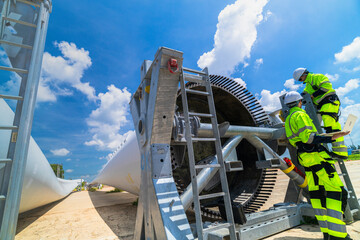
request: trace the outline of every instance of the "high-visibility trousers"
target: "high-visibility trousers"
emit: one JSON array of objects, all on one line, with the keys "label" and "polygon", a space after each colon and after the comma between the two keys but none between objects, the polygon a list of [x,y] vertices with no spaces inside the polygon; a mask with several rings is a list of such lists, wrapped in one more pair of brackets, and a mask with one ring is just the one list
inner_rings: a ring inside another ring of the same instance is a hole
[{"label": "high-visibility trousers", "polygon": [[[321,114],[321,115],[323,122],[323,126],[327,133],[337,131],[341,131],[341,124],[333,117],[329,115],[323,114]],[[348,151],[344,141],[344,137],[340,137],[334,142],[332,142],[332,152],[336,154],[345,157],[349,156],[348,155]],[[329,113],[334,113],[338,114],[340,105],[340,101],[335,101],[334,104],[330,103],[325,104],[321,107],[320,112]]]},{"label": "high-visibility trousers", "polygon": [[344,189],[343,184],[336,171],[332,165],[324,160],[319,153],[316,152],[312,153],[301,153],[299,156],[299,163],[304,167],[307,180],[311,204],[314,210],[317,219],[319,223],[320,229],[323,233],[327,233],[332,236],[340,238],[345,238],[347,235],[346,226],[343,220],[343,211],[345,210],[347,193]]}]

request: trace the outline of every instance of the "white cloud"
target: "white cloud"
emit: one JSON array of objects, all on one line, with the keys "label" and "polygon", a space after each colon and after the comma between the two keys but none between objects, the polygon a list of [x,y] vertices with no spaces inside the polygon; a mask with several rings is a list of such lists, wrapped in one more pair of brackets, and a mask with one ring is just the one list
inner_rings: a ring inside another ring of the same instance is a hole
[{"label": "white cloud", "polygon": [[203,54],[199,59],[197,63],[200,68],[208,67],[210,72],[213,74],[222,74],[231,75],[234,71],[236,66],[241,63],[245,64],[246,60],[250,57],[251,50],[257,38],[257,30],[256,28],[264,18],[262,14],[264,5],[265,6],[269,0],[249,0],[245,1],[241,0],[237,0],[234,4],[228,5],[220,12],[218,19],[217,30],[214,37],[214,48],[210,51]]},{"label": "white cloud", "polygon": [[247,86],[245,81],[240,78],[234,78],[233,80],[246,88],[246,86]]},{"label": "white cloud", "polygon": [[69,158],[65,160],[68,162],[72,160]]},{"label": "white cloud", "polygon": [[119,134],[121,128],[129,123],[128,117],[129,115],[129,103],[131,95],[126,88],[122,89],[123,90],[116,88],[113,84],[108,87],[108,92],[99,94],[98,99],[100,100],[99,107],[92,112],[86,121],[90,129],[89,131],[93,134],[92,140],[85,142],[85,145],[90,146],[98,146],[102,150],[115,150],[124,140],[131,131],[124,134]]},{"label": "white cloud", "polygon": [[344,97],[341,101],[342,104],[346,104],[347,105],[356,103],[355,102],[355,101],[351,99],[347,98],[349,97]]},{"label": "white cloud", "polygon": [[71,90],[67,89],[68,86],[75,89],[86,95],[89,100],[96,100],[95,89],[87,82],[82,82],[81,80],[85,71],[91,66],[92,62],[88,51],[84,50],[84,48],[79,48],[73,43],[63,41],[59,43],[55,41],[54,45],[61,51],[62,56],[53,56],[49,53],[45,51],[43,58],[42,71],[38,96],[38,101],[56,101],[56,96],[65,96],[73,94]]},{"label": "white cloud", "polygon": [[329,74],[325,74],[326,77],[332,82],[336,82],[339,78],[339,74],[335,74],[333,75]]},{"label": "white cloud", "polygon": [[60,148],[62,149],[49,150],[54,154],[52,155],[59,156],[65,156],[69,154],[71,152],[65,148]]},{"label": "white cloud", "polygon": [[348,62],[354,59],[360,59],[360,37],[356,37],[351,44],[348,45],[343,47],[341,52],[335,54],[336,63],[343,63]]},{"label": "white cloud", "polygon": [[260,59],[256,59],[255,64],[255,68],[259,68],[263,63],[263,58],[258,58]]},{"label": "white cloud", "polygon": [[295,84],[295,80],[292,78],[293,79],[289,79],[285,81],[284,85],[286,88],[291,90],[294,91],[298,90],[301,86],[300,84]]},{"label": "white cloud", "polygon": [[64,171],[67,173],[71,173],[75,170],[71,169],[68,169]]},{"label": "white cloud", "polygon": [[269,10],[268,9],[264,17],[264,21],[266,21],[274,14]]},{"label": "white cloud", "polygon": [[280,91],[281,92],[276,92],[272,94],[269,90],[263,90],[262,89],[261,94],[260,102],[263,107],[265,111],[269,111],[270,112],[280,109],[281,107],[280,99],[279,99],[281,95],[285,94],[288,91],[284,90]]},{"label": "white cloud", "polygon": [[344,87],[340,87],[336,89],[335,89],[337,94],[340,98],[344,96],[349,93],[349,92],[358,88],[359,86],[359,79],[351,79],[346,83]]}]

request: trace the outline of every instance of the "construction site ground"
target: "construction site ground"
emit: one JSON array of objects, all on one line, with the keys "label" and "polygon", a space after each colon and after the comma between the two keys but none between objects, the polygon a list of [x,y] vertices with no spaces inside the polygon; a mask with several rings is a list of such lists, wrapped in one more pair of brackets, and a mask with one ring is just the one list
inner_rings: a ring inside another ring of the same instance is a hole
[{"label": "construction site ground", "polygon": [[[134,232],[136,216],[136,207],[133,203],[138,197],[126,192],[107,193],[112,187],[106,187],[95,192],[84,191],[71,193],[67,198],[40,208],[29,211],[20,215],[15,240],[101,240],[132,239]],[[264,239],[281,240],[301,240],[305,239],[309,240],[322,239],[322,234],[317,225],[311,225],[305,224],[285,231]],[[272,207],[274,203],[283,202],[285,195],[287,185],[289,180],[286,175],[279,171],[276,184],[270,200],[261,208],[264,210]],[[348,161],[346,165],[356,192],[359,199],[360,196],[360,161]],[[347,226],[347,229],[353,239],[360,239],[360,220]]]}]

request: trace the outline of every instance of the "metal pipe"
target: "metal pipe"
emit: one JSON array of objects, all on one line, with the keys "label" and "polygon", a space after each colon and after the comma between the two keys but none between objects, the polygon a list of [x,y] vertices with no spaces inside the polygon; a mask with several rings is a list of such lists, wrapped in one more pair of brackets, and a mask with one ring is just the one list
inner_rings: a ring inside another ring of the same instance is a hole
[{"label": "metal pipe", "polygon": [[[283,171],[289,169],[289,167],[283,159],[275,152],[265,143],[258,137],[256,136],[250,136],[246,138],[251,144],[259,150],[261,151],[264,149],[268,151],[269,153],[273,155],[273,157],[279,159],[280,163],[280,169],[283,170]],[[289,171],[291,172],[287,172],[285,171],[285,174],[299,186],[304,186],[305,184],[305,179],[293,170]]]},{"label": "metal pipe", "polygon": [[[219,168],[204,168],[197,176],[197,181],[199,193],[205,188],[208,183],[217,172]],[[222,150],[223,158],[225,162],[230,155],[232,151],[236,148],[243,138],[243,136],[241,135],[237,135],[228,140],[225,144]],[[190,207],[193,200],[193,195],[192,186],[190,183],[189,185],[185,191],[184,191],[180,197],[182,203],[185,210],[186,210]],[[211,164],[217,164],[218,162],[217,158],[215,155],[211,160]]]},{"label": "metal pipe", "polygon": [[[225,134],[223,137],[233,137],[239,135],[246,137],[250,135],[256,136],[262,139],[286,139],[285,130],[284,128],[272,128],[256,127],[240,126],[230,125]],[[198,137],[212,137],[212,125],[210,124],[201,123],[199,128],[198,131]]]}]

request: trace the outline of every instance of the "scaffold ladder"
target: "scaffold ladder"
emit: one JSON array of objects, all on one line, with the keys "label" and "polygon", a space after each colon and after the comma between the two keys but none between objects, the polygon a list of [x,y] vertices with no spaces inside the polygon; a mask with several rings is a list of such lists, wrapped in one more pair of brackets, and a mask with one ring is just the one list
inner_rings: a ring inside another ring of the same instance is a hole
[{"label": "scaffold ladder", "polygon": [[[199,240],[205,239],[206,234],[221,228],[229,228],[230,238],[233,240],[237,239],[236,234],[231,201],[230,196],[227,179],[225,166],[223,158],[217,119],[216,116],[216,111],[207,67],[202,71],[198,71],[186,68],[182,68],[181,73],[180,80],[182,100],[184,118],[185,120],[185,137],[187,144],[189,163],[194,200],[197,234]],[[227,222],[228,223],[220,224],[215,227],[204,229],[201,215],[200,204],[200,200],[208,199],[223,197],[226,214]],[[200,195],[198,187],[196,169],[202,169],[204,168],[218,168],[221,182],[222,192]],[[207,141],[214,142],[218,164],[214,164],[196,165],[193,142],[195,141]],[[213,138],[194,138],[191,134],[190,117],[195,116],[211,119],[213,134]],[[206,96],[209,108],[209,113],[201,113],[189,112],[187,94],[194,94]],[[201,91],[186,89],[185,84],[186,81],[192,82],[196,82],[204,86],[205,86],[206,91]]]},{"label": "scaffold ladder", "polygon": [[[32,123],[39,80],[46,33],[48,20],[48,14],[51,10],[51,5],[48,1],[8,0],[2,2],[1,22],[0,43],[9,57],[10,61],[10,66],[0,66],[0,70],[17,73],[21,79],[19,92],[17,96],[7,95],[0,93],[0,98],[4,99],[17,101],[15,114],[13,124],[9,126],[0,126],[0,130],[11,131],[9,146],[6,158],[0,160],[0,164],[4,164],[0,174],[0,239],[5,240],[10,240],[14,239],[16,228],[21,196],[24,175],[30,139]],[[25,21],[31,19],[34,21]]]},{"label": "scaffold ladder", "polygon": [[[343,160],[341,159],[335,159],[337,160],[337,164],[340,171],[339,176],[342,176],[344,180],[348,193],[349,196],[348,201],[348,205],[345,211],[345,221],[347,222],[351,222],[355,220],[360,220],[360,207],[359,202],[356,195],[355,190],[353,186],[349,175]],[[320,120],[317,115],[318,114],[316,109],[312,102],[312,100],[309,94],[306,94],[303,96],[305,100],[305,109],[306,111],[309,115],[312,120],[318,131],[318,133],[323,133],[323,129],[322,129]]]}]

